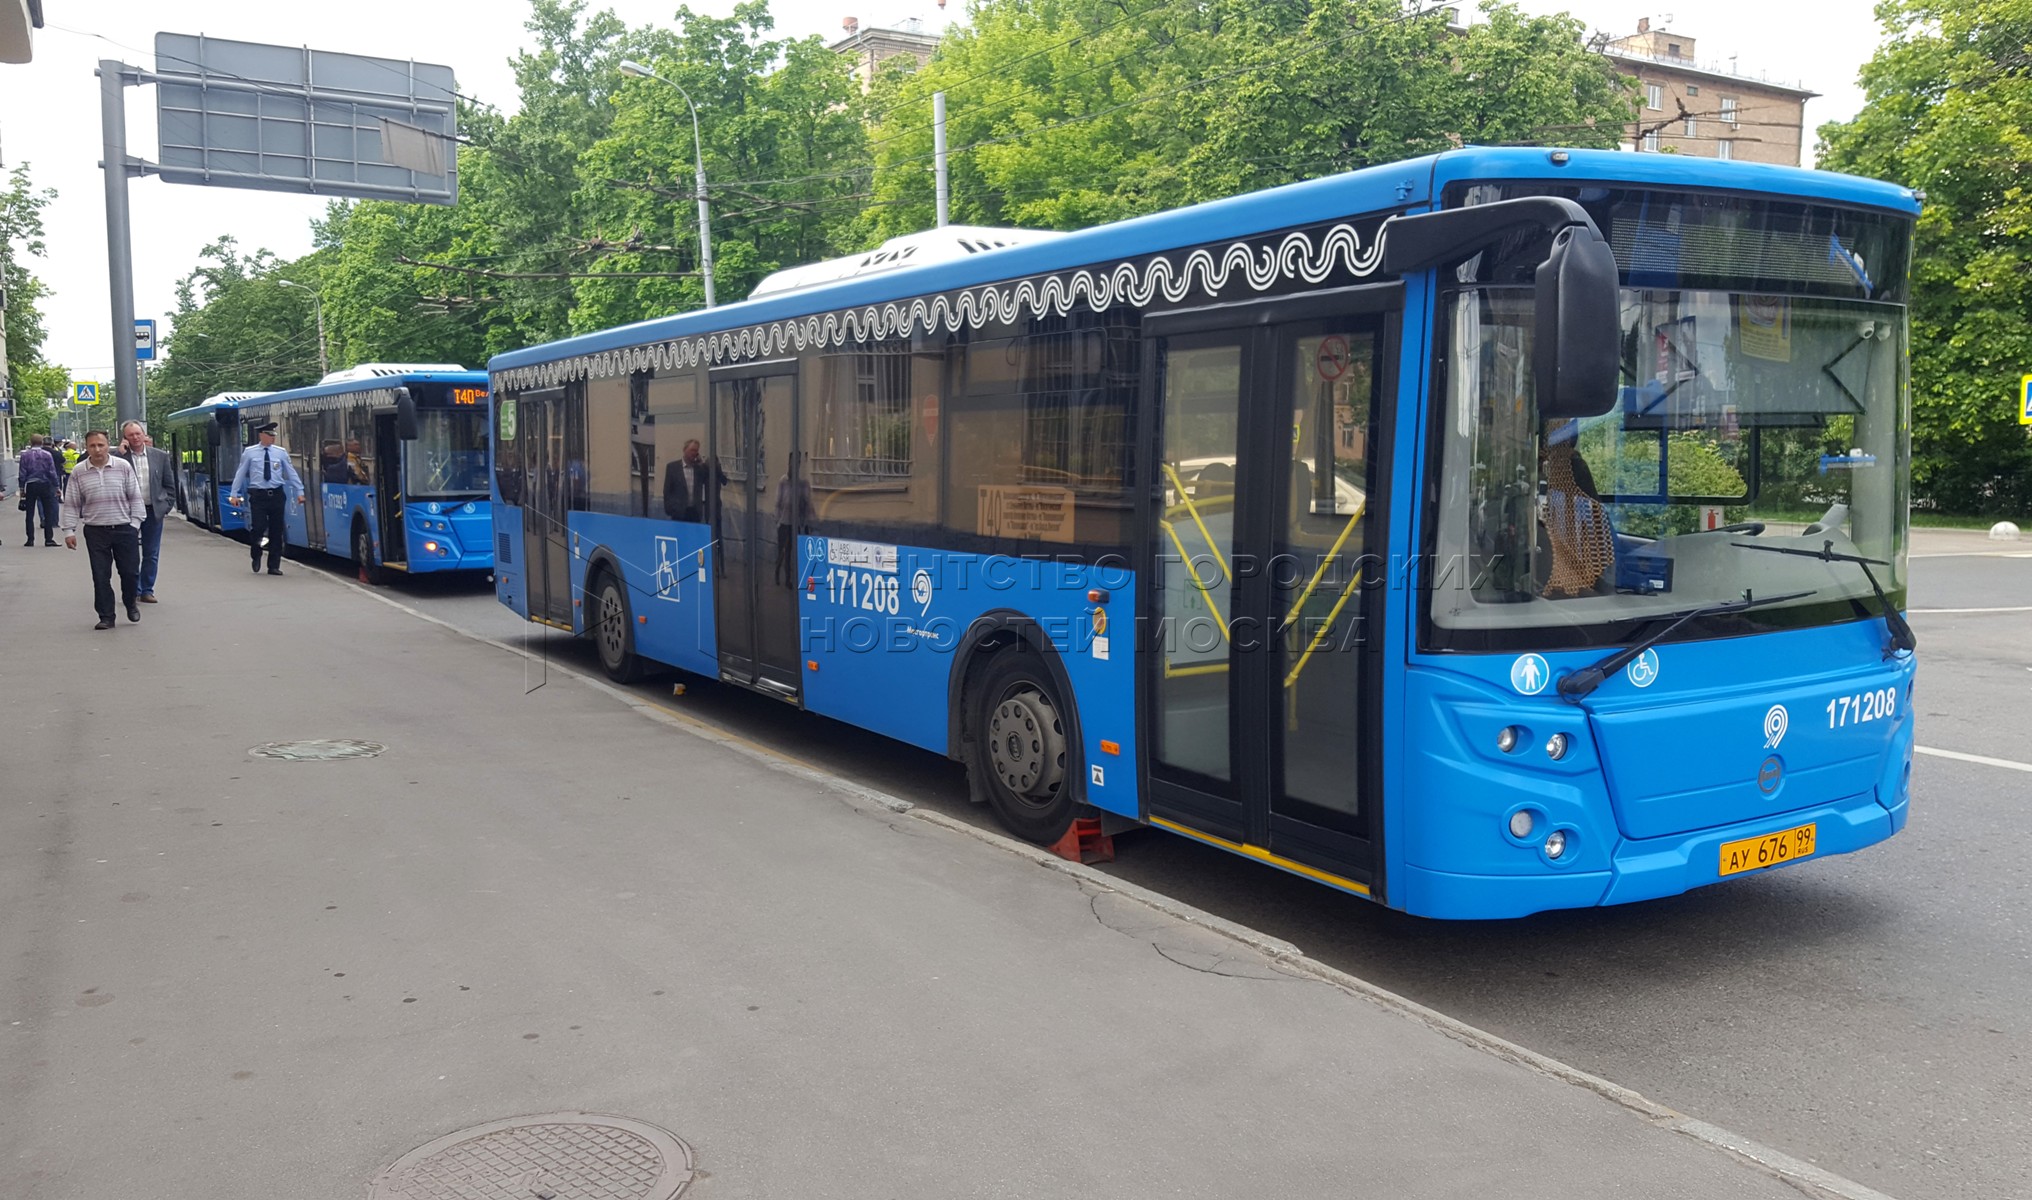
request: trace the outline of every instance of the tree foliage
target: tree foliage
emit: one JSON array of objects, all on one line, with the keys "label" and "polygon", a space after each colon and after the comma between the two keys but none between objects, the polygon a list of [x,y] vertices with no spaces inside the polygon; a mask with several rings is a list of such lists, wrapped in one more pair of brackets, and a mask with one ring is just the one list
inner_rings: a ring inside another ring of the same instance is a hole
[{"label": "tree foliage", "polygon": [[2032,147],[2032,7],[2021,0],[1886,0],[1876,8],[1885,39],[1862,75],[1867,103],[1852,121],[1821,127],[1821,166],[1898,182],[1924,192],[1911,277],[1914,496],[1920,503],[1959,513],[2023,513],[2032,503],[2032,445],[2015,419],[2018,378],[2032,368],[2032,196],[2024,181]]},{"label": "tree foliage", "polygon": [[[0,183],[0,284],[6,291],[5,336],[9,385],[20,402],[19,411],[31,418],[26,432],[45,432],[48,418],[40,402],[62,391],[49,392],[49,371],[41,356],[46,330],[38,301],[49,293],[46,285],[30,271],[27,260],[45,254],[45,235],[41,212],[56,198],[55,190],[34,188],[29,164],[17,165]],[[40,427],[34,427],[39,413]]]}]

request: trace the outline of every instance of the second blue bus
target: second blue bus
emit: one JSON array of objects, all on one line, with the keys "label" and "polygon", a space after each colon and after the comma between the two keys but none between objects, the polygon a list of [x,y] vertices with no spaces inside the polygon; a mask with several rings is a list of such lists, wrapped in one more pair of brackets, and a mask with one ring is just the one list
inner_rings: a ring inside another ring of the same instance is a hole
[{"label": "second blue bus", "polygon": [[246,508],[228,503],[234,469],[256,426],[272,421],[305,485],[309,503],[286,510],[288,545],[349,559],[367,582],[383,582],[391,572],[489,571],[493,566],[487,375],[455,365],[366,364],[328,375],[315,385],[272,393],[224,393],[166,419],[167,444],[183,472],[187,519],[231,535],[247,528]]}]

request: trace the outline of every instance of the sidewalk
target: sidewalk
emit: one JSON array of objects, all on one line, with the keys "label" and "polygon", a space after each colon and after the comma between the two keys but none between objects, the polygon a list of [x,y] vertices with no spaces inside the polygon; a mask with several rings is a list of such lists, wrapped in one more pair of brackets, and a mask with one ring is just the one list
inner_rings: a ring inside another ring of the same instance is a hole
[{"label": "sidewalk", "polygon": [[[84,552],[0,547],[7,736],[0,746],[0,1195],[12,1200],[352,1198],[404,1153],[449,1132],[515,1115],[573,1110],[622,1115],[673,1130],[697,1155],[692,1198],[992,1197],[1799,1198],[1794,1186],[1592,1091],[1506,1059],[1250,947],[938,823],[902,815],[645,715],[607,690],[470,639],[292,565],[284,579],[248,573],[244,548],[173,521],[165,534],[159,604],[112,632],[94,632]],[[251,757],[250,747],[305,738],[384,743],[379,757],[303,762]]]}]

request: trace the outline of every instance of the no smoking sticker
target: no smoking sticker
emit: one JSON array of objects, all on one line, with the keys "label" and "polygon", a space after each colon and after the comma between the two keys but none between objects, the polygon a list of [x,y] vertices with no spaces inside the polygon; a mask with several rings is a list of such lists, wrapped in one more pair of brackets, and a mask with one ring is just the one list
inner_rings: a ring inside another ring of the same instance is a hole
[{"label": "no smoking sticker", "polygon": [[1316,355],[1316,368],[1321,378],[1329,382],[1338,380],[1348,371],[1351,361],[1349,345],[1345,337],[1335,335],[1323,338]]}]

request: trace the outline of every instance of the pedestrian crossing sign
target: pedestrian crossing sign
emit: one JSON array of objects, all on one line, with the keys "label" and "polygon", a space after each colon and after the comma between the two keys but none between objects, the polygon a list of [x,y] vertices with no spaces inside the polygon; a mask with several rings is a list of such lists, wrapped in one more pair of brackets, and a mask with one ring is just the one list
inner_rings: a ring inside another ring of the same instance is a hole
[{"label": "pedestrian crossing sign", "polygon": [[2019,424],[2024,425],[2032,425],[2032,374],[2027,374],[2021,378]]},{"label": "pedestrian crossing sign", "polygon": [[100,404],[99,391],[99,384],[95,382],[74,382],[72,386],[72,403],[77,406],[94,406]]}]

